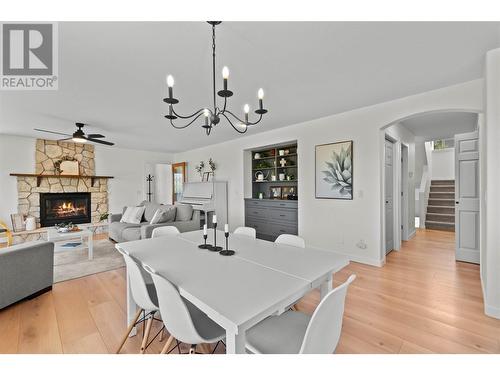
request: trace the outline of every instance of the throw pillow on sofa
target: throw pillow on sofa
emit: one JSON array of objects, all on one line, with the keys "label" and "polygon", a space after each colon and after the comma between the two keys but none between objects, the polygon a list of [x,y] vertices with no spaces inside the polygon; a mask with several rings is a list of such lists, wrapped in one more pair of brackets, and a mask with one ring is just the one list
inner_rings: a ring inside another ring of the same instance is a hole
[{"label": "throw pillow on sofa", "polygon": [[192,219],[193,213],[193,208],[191,205],[187,204],[183,204],[175,203],[176,211],[175,221],[188,221]]},{"label": "throw pillow on sofa", "polygon": [[174,207],[171,207],[167,208],[161,208],[157,209],[153,216],[153,217],[150,222],[150,224],[156,224],[161,223],[170,222],[174,221],[176,212],[176,208]]},{"label": "throw pillow on sofa", "polygon": [[144,213],[145,207],[142,206],[138,207],[132,206],[130,207],[126,207],[126,209],[120,221],[120,222],[134,224],[140,224],[141,222],[142,217]]}]

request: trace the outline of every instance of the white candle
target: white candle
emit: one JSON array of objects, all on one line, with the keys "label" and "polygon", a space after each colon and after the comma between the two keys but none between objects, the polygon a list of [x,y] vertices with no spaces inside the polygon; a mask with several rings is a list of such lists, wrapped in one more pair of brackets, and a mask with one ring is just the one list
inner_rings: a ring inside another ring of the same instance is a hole
[{"label": "white candle", "polygon": [[226,223],[224,227],[225,233],[228,233],[229,231],[229,227],[227,223]]},{"label": "white candle", "polygon": [[206,235],[207,235],[207,226],[208,225],[204,224],[203,229],[203,234]]},{"label": "white candle", "polygon": [[213,223],[216,224],[217,222],[217,217],[214,213],[213,218]]}]

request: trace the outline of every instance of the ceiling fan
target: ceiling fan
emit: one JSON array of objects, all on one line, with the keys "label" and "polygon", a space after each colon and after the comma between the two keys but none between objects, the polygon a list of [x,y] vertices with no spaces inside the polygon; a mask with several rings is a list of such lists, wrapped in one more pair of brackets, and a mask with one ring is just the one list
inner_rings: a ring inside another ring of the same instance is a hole
[{"label": "ceiling fan", "polygon": [[101,134],[85,134],[82,128],[86,125],[82,123],[76,123],[77,130],[73,134],[69,134],[52,131],[41,129],[35,128],[34,130],[38,131],[43,132],[61,135],[67,136],[68,138],[61,139],[58,141],[64,141],[71,140],[77,143],[85,143],[88,141],[96,143],[101,144],[112,146],[115,144],[107,141],[105,141],[98,138],[105,138],[105,136]]}]

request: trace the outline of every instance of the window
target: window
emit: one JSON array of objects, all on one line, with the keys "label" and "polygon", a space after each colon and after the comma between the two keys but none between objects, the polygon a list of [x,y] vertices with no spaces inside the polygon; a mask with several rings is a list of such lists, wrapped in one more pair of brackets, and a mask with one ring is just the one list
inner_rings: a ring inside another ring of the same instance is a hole
[{"label": "window", "polygon": [[451,139],[447,139],[437,140],[433,141],[433,149],[436,150],[440,150],[454,147],[454,139],[450,138]]}]

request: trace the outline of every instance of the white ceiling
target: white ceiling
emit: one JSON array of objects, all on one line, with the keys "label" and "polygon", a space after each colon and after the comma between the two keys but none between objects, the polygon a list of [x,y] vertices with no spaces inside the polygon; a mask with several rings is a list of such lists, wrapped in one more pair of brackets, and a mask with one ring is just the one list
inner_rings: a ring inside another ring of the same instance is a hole
[{"label": "white ceiling", "polygon": [[451,112],[447,113],[435,113],[418,116],[412,118],[401,122],[401,124],[411,131],[415,135],[421,137],[426,141],[451,138],[456,134],[464,133],[474,131],[477,126],[478,116],[476,113],[460,112]]},{"label": "white ceiling", "polygon": [[[244,103],[248,102],[255,107],[257,89],[262,86],[266,90],[265,104],[270,112],[259,125],[249,130],[248,134],[285,126],[482,77],[483,58],[486,51],[500,46],[500,23],[348,22],[225,22],[217,28],[217,85],[221,83],[220,72],[223,65],[229,66],[231,73],[229,84],[235,95],[228,101],[231,108],[240,113]],[[163,117],[167,107],[161,100],[166,94],[165,75],[170,72],[176,79],[175,94],[181,101],[177,109],[184,114],[211,104],[211,39],[210,26],[203,22],[120,22],[114,23],[67,22],[59,24],[59,91],[0,92],[0,133],[40,136],[33,128],[38,127],[70,133],[77,121],[92,124],[91,132],[101,132],[120,147],[174,152],[203,146],[239,137],[229,126],[221,123],[208,138],[196,124],[185,130],[174,130]]]}]

